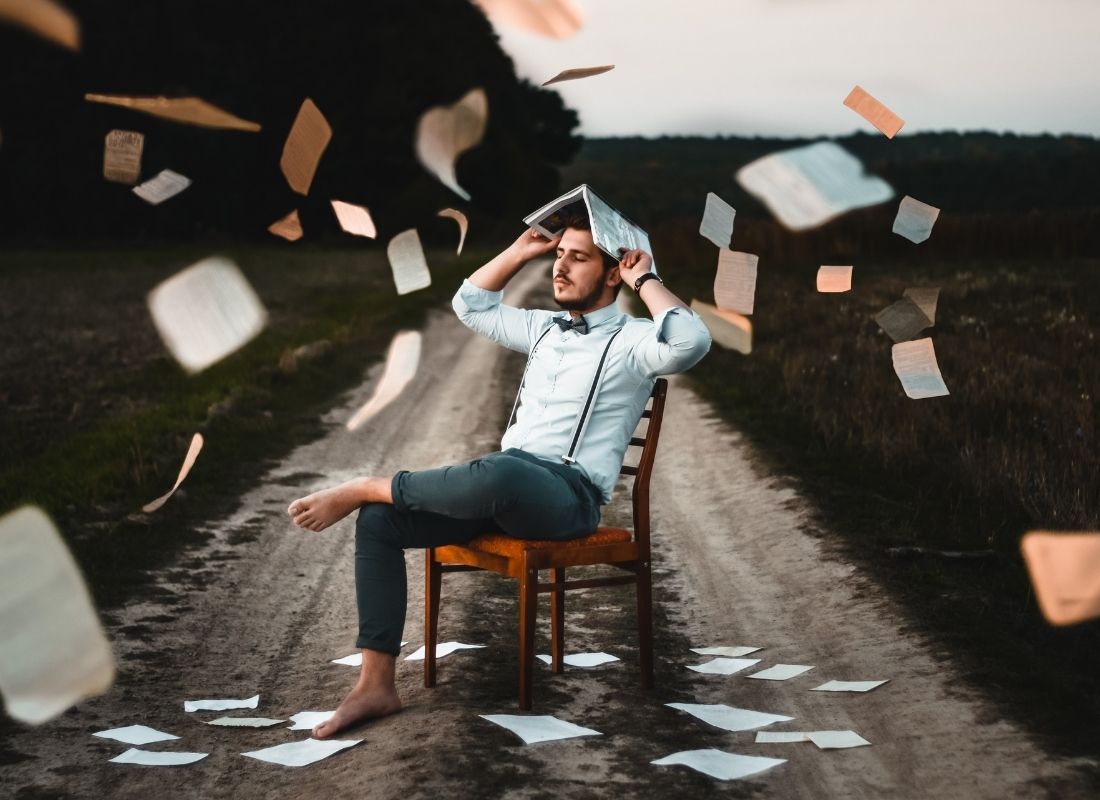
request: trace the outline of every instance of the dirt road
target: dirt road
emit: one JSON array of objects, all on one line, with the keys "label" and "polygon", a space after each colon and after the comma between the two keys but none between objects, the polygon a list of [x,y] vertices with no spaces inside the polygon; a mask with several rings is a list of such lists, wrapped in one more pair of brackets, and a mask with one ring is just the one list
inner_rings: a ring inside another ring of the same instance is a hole
[{"label": "dirt road", "polygon": [[[46,725],[15,736],[8,746],[28,758],[0,769],[0,795],[7,797],[211,798],[324,797],[647,797],[982,798],[1085,797],[1097,764],[1053,759],[958,681],[951,659],[911,633],[876,586],[825,551],[811,531],[807,507],[795,492],[753,468],[750,448],[674,380],[653,485],[657,583],[657,690],[638,690],[629,590],[590,592],[568,605],[568,650],[606,650],[624,660],[596,669],[536,674],[535,710],[598,729],[605,735],[527,747],[477,715],[515,712],[515,605],[513,585],[486,574],[446,577],[440,638],[488,645],[442,659],[437,689],[421,688],[421,662],[398,661],[398,681],[407,707],[402,713],[346,734],[364,743],[310,768],[289,769],[242,758],[238,753],[305,737],[305,732],[217,728],[202,723],[216,715],[183,713],[183,699],[261,696],[256,715],[283,718],[302,710],[330,710],[354,681],[355,669],[328,662],[354,651],[353,520],[318,535],[299,531],[284,516],[287,502],[307,491],[356,475],[432,466],[495,450],[523,360],[467,332],[447,309],[434,313],[426,328],[420,373],[401,399],[353,434],[342,425],[368,398],[380,364],[326,415],[327,436],[292,453],[245,497],[235,515],[208,522],[215,539],[157,580],[155,590],[108,619],[121,667],[117,687]],[[663,706],[670,702],[715,702],[796,717],[775,730],[854,729],[874,744],[860,749],[821,751],[811,744],[755,745],[753,732],[725,733]],[[90,732],[141,722],[182,737],[147,749],[208,752],[209,758],[185,768],[149,768],[106,763],[127,746],[91,737]],[[721,644],[758,646],[761,667],[782,663],[814,665],[813,671],[783,683],[703,675],[684,669],[699,660],[688,647]],[[681,767],[653,767],[648,762],[676,751],[708,747],[789,760],[755,779],[723,784]],[[410,651],[421,643],[422,553],[408,556],[410,605],[405,637]],[[826,680],[890,679],[870,694],[846,695],[808,691]],[[544,272],[530,271],[513,290],[536,304],[546,304]],[[604,518],[622,520],[628,497],[621,490]]]}]

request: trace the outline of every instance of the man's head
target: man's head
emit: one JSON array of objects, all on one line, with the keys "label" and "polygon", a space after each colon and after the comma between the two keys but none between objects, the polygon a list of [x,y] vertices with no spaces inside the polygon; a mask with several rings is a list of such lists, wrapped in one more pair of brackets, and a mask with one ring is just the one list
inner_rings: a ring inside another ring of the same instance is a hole
[{"label": "man's head", "polygon": [[580,212],[566,217],[564,232],[557,245],[553,274],[553,287],[555,300],[560,307],[570,311],[585,312],[608,305],[614,301],[622,285],[618,262],[599,249],[593,242],[590,222],[587,214]]}]

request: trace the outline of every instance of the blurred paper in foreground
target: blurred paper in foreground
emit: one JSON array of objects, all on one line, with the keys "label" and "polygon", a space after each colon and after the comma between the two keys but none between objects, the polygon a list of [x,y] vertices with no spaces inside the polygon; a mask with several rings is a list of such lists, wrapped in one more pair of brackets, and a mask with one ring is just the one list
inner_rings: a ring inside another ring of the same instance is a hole
[{"label": "blurred paper in foreground", "polygon": [[714,286],[715,304],[722,310],[748,314],[753,313],[755,289],[757,275],[758,257],[753,254],[734,251],[724,248],[719,251],[718,266]]},{"label": "blurred paper in foreground", "polygon": [[712,192],[707,194],[703,218],[700,227],[700,235],[709,240],[719,247],[725,249],[729,247],[734,225],[736,210]]},{"label": "blurred paper in foreground", "polygon": [[1040,609],[1047,620],[1053,625],[1068,625],[1100,617],[1100,533],[1060,533],[1037,531],[1025,534],[1020,544]]},{"label": "blurred paper in foreground", "polygon": [[137,97],[89,93],[84,95],[86,101],[123,107],[172,121],[202,127],[250,132],[258,132],[262,127],[257,123],[242,119],[198,97],[169,98],[161,96],[151,97]]},{"label": "blurred paper in foreground", "polygon": [[50,0],[0,0],[0,20],[20,26],[47,40],[73,51],[79,51],[81,35],[79,23],[72,13],[62,6]]},{"label": "blurred paper in foreground", "polygon": [[377,233],[375,225],[368,209],[361,206],[337,200],[331,200],[331,205],[342,229],[347,233],[372,239],[376,238]]},{"label": "blurred paper in foreground", "polygon": [[895,372],[900,380],[907,396],[912,399],[922,399],[950,395],[938,367],[932,339],[927,337],[917,340],[895,344],[892,348],[892,359]]},{"label": "blurred paper in foreground", "polygon": [[939,208],[924,203],[909,196],[903,196],[892,228],[893,232],[915,243],[920,243],[928,239],[940,212]]},{"label": "blurred paper in foreground", "polygon": [[147,513],[151,513],[161,508],[175,492],[186,478],[193,467],[204,444],[204,437],[199,433],[195,433],[193,437],[174,485],[167,493],[145,505],[142,510]]},{"label": "blurred paper in foreground", "polygon": [[566,81],[582,79],[605,73],[614,69],[614,65],[604,65],[595,67],[579,68],[575,68],[564,70],[542,84],[543,87]]},{"label": "blurred paper in foreground", "polygon": [[114,678],[113,655],[79,570],[51,520],[38,508],[24,506],[0,519],[0,688],[7,713],[14,719],[31,724],[43,724],[85,698],[106,692]]},{"label": "blurred paper in foreground", "polygon": [[[731,311],[727,311],[693,299],[690,308],[697,313],[709,331],[714,342],[724,347],[747,355],[751,353],[752,345],[752,325],[748,318]],[[752,652],[751,648],[745,652]]]},{"label": "blurred paper in foreground", "polygon": [[303,237],[304,233],[300,220],[298,209],[296,209],[287,215],[274,223],[268,227],[268,232],[292,242],[297,241]]},{"label": "blurred paper in foreground", "polygon": [[458,184],[455,169],[456,162],[460,155],[480,143],[486,130],[488,111],[488,101],[485,91],[479,87],[470,91],[453,105],[432,107],[420,117],[417,127],[415,145],[417,156],[424,167],[438,178],[442,183],[464,199],[470,201],[470,195]]},{"label": "blurred paper in foreground", "polygon": [[921,308],[909,297],[904,297],[876,314],[874,318],[876,322],[895,343],[915,339],[922,331],[931,326],[932,322]]},{"label": "blurred paper in foreground", "polygon": [[575,0],[475,0],[492,19],[536,34],[559,39],[567,38],[575,34],[584,23],[584,12]]},{"label": "blurred paper in foreground", "polygon": [[884,202],[893,196],[893,189],[881,178],[867,175],[860,161],[835,143],[825,141],[806,146],[771,154],[750,163],[737,171],[736,178],[743,188],[761,200],[781,223],[792,230],[803,230],[816,227],[848,211]]},{"label": "blurred paper in foreground", "polygon": [[383,371],[371,399],[345,424],[348,430],[355,430],[397,398],[416,374],[421,352],[421,334],[417,331],[402,331],[395,335],[389,347]]},{"label": "blurred paper in foreground", "polygon": [[843,104],[850,108],[869,122],[881,132],[891,139],[898,133],[906,122],[861,87],[856,85],[845,99]]},{"label": "blurred paper in foreground", "polygon": [[387,254],[391,267],[397,294],[402,295],[431,286],[431,276],[420,240],[416,229],[409,229],[393,237],[387,247]]},{"label": "blurred paper in foreground", "polygon": [[136,184],[140,177],[144,135],[138,132],[116,129],[109,132],[105,139],[103,174],[108,181],[130,185]]},{"label": "blurred paper in foreground", "polygon": [[165,169],[149,180],[133,188],[132,192],[152,205],[158,205],[183,191],[191,185],[190,179],[171,170]]},{"label": "blurred paper in foreground", "polygon": [[303,195],[308,194],[321,158],[332,137],[332,129],[323,115],[311,99],[307,97],[301,105],[284,145],[280,161],[280,168],[292,190]]},{"label": "blurred paper in foreground", "polygon": [[817,274],[816,285],[817,291],[823,293],[832,293],[847,292],[851,290],[851,285],[853,266],[821,266]]},{"label": "blurred paper in foreground", "polygon": [[259,333],[266,324],[267,314],[259,299],[243,275],[233,263],[221,257],[211,257],[195,264],[165,280],[150,292],[147,301],[155,326],[169,351],[186,370],[193,373],[203,370],[241,347]]},{"label": "blurred paper in foreground", "polygon": [[447,208],[438,212],[437,216],[454,219],[459,227],[460,236],[456,252],[456,255],[461,255],[468,229],[468,219],[464,213],[456,209],[451,208]]}]

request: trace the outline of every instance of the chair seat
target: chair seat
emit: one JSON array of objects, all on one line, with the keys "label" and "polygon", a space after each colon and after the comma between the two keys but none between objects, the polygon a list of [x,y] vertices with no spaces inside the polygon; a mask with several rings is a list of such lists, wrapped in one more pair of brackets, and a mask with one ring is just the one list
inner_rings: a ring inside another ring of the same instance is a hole
[{"label": "chair seat", "polygon": [[488,553],[507,558],[519,558],[524,550],[562,549],[613,544],[632,541],[632,534],[628,529],[600,527],[595,532],[584,537],[566,540],[544,540],[515,538],[502,534],[487,534],[472,539],[463,546],[471,550]]}]

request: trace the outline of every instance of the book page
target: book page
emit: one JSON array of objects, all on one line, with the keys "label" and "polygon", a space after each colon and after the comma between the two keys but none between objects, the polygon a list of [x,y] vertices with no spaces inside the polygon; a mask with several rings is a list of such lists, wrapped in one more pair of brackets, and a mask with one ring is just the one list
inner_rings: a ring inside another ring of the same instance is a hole
[{"label": "book page", "polygon": [[892,348],[892,359],[895,372],[900,380],[907,396],[912,399],[921,399],[948,395],[949,393],[939,370],[931,338],[926,338],[895,344]]},{"label": "book page", "polygon": [[719,251],[719,257],[714,289],[716,305],[721,309],[746,314],[753,314],[755,289],[757,274],[758,257],[753,254],[733,251],[724,248]]},{"label": "book page", "polygon": [[901,200],[897,214],[892,227],[892,232],[901,236],[915,243],[921,243],[929,238],[933,227],[939,215],[940,209],[917,200],[909,196],[904,196]]},{"label": "book page", "polygon": [[125,130],[116,129],[109,132],[105,138],[103,173],[105,180],[130,185],[136,184],[140,177],[144,137],[142,133]]},{"label": "book page", "polygon": [[703,217],[700,227],[700,235],[709,240],[720,248],[728,248],[732,237],[736,212],[734,208],[712,192],[707,194]]}]

